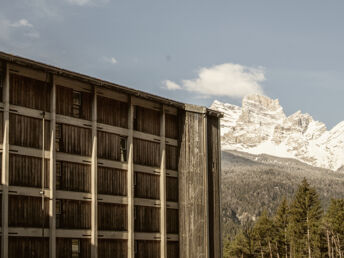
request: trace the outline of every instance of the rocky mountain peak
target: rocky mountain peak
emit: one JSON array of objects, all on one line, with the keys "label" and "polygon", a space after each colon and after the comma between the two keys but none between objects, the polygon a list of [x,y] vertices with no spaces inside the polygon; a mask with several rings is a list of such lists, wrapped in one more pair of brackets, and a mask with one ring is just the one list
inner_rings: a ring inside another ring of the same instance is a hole
[{"label": "rocky mountain peak", "polygon": [[256,95],[250,95],[243,98],[242,103],[242,107],[218,101],[214,101],[211,108],[224,113],[224,117],[221,121],[222,149],[227,150],[234,150],[246,152],[253,154],[268,154],[274,156],[285,158],[294,158],[311,165],[329,169],[336,170],[344,165],[344,121],[328,131],[324,123],[314,120],[310,114],[298,111],[287,117],[284,112],[282,107],[277,99],[272,99],[266,96]]}]

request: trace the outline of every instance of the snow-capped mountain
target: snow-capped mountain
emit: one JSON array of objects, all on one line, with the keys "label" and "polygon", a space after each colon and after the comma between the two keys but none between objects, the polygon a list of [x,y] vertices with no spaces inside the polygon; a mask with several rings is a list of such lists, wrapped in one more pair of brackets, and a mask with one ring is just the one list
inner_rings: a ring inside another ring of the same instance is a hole
[{"label": "snow-capped mountain", "polygon": [[217,101],[212,102],[211,109],[217,110],[224,113],[224,117],[221,121],[222,150],[234,150],[256,154],[267,154],[279,157],[288,158],[293,158],[314,166],[335,170],[344,166],[344,121],[340,123],[331,130],[327,130],[325,124],[314,120],[311,115],[302,113],[299,111],[287,117],[279,103],[278,99],[274,100],[265,96],[255,95],[251,95],[244,98],[242,102],[242,107]]}]

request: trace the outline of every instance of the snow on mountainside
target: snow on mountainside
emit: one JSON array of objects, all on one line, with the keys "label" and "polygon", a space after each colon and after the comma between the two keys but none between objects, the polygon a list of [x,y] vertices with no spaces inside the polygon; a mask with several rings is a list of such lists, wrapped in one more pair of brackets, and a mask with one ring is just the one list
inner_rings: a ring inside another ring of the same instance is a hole
[{"label": "snow on mountainside", "polygon": [[224,117],[221,121],[222,149],[246,152],[253,154],[266,154],[286,158],[294,158],[313,166],[336,170],[344,166],[344,121],[340,123],[331,130],[327,130],[325,124],[314,120],[311,115],[302,113],[299,111],[287,117],[279,103],[278,99],[274,100],[265,96],[255,95],[245,96],[242,102],[242,107],[217,101],[214,101],[210,108],[224,113]]}]

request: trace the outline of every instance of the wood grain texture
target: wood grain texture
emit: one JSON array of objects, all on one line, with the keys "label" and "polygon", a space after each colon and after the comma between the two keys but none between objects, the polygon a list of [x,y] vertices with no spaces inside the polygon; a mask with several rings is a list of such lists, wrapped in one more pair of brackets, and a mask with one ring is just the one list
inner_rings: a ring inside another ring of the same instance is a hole
[{"label": "wood grain texture", "polygon": [[49,95],[50,97],[51,86],[49,82],[45,82],[38,80],[33,79],[15,74],[10,74],[10,104],[15,105],[21,106],[29,108],[36,109],[48,112],[50,112],[50,101]]},{"label": "wood grain texture", "polygon": [[126,196],[127,194],[127,171],[119,169],[103,167],[98,167],[98,174],[97,172],[98,180],[98,193],[101,194],[105,194],[121,196]]},{"label": "wood grain texture", "polygon": [[106,124],[119,127],[128,128],[128,103],[121,102],[116,100],[100,96],[97,96],[97,122],[100,123]]},{"label": "wood grain texture", "polygon": [[190,112],[185,112],[184,117],[180,115],[181,123],[181,141],[179,167],[178,169],[179,177],[179,227],[180,257],[183,258],[207,258],[207,237],[206,224],[207,220],[206,215],[207,211],[205,185],[205,176],[204,137],[204,122],[202,114]]}]

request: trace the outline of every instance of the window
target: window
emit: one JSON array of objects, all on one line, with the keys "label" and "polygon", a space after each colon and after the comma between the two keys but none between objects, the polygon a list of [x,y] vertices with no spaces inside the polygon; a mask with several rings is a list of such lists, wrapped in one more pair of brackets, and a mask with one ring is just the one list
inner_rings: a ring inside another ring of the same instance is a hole
[{"label": "window", "polygon": [[62,165],[60,161],[56,161],[56,189],[60,189],[61,184],[62,170]]},{"label": "window", "polygon": [[127,138],[123,137],[121,137],[120,140],[120,148],[121,162],[125,162],[127,159]]},{"label": "window", "polygon": [[81,102],[82,104],[81,92],[73,90],[73,100],[72,115],[73,117],[80,118],[81,112]]},{"label": "window", "polygon": [[60,219],[62,218],[60,218],[63,212],[63,208],[62,205],[63,205],[61,200],[56,200],[56,204],[55,202],[56,208],[56,228],[59,228],[60,226]]},{"label": "window", "polygon": [[56,214],[59,215],[62,213],[62,207],[61,204],[62,206],[61,200],[56,200]]},{"label": "window", "polygon": [[80,240],[78,239],[72,239],[72,258],[79,258],[80,250]]},{"label": "window", "polygon": [[61,145],[62,141],[62,125],[60,124],[56,124],[56,151],[61,151],[62,143]]},{"label": "window", "polygon": [[137,246],[137,240],[135,240],[134,243],[134,253],[136,254],[138,250],[136,249],[138,249]]}]

